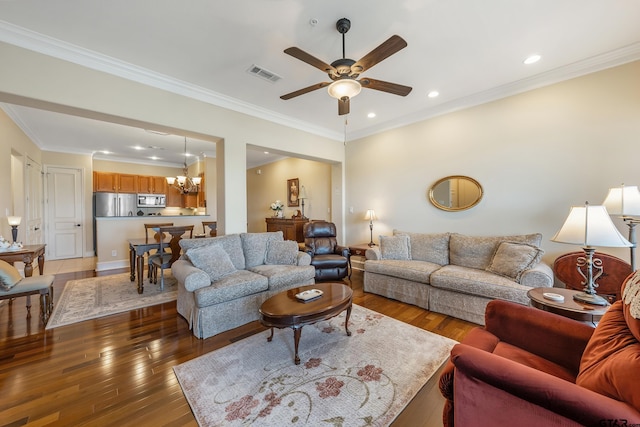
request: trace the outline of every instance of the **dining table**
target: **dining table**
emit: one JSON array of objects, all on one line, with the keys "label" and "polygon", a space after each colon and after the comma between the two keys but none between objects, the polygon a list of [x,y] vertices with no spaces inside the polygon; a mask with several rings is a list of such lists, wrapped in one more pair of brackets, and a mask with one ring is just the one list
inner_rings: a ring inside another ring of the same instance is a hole
[{"label": "dining table", "polygon": [[[137,290],[139,294],[142,294],[144,289],[144,268],[145,254],[153,250],[159,250],[160,246],[160,241],[153,238],[137,238],[128,240],[130,253],[130,279],[132,282],[136,280],[136,273],[137,275]],[[165,236],[163,243],[168,245],[171,239],[171,236]]]}]

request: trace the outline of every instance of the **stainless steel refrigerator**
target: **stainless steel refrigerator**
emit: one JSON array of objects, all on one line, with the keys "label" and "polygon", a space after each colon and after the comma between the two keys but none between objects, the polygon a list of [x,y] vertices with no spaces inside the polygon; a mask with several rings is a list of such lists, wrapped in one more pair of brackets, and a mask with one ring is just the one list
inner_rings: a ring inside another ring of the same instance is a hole
[{"label": "stainless steel refrigerator", "polygon": [[137,209],[137,194],[103,193],[99,192],[94,194],[94,213],[95,217],[107,217],[130,216],[134,216]]}]

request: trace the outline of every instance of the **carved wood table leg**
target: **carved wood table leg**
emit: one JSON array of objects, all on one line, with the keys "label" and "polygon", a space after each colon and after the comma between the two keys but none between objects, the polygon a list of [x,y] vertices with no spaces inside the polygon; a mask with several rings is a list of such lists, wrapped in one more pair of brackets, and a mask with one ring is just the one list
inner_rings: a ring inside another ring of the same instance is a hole
[{"label": "carved wood table leg", "polygon": [[349,331],[348,326],[349,321],[352,308],[352,304],[351,306],[350,304],[346,311],[345,322],[345,328],[347,336],[351,336],[351,331]]},{"label": "carved wood table leg", "polygon": [[300,365],[300,360],[298,352],[300,337],[301,337],[301,333],[302,327],[294,327],[294,344],[295,354],[294,361],[296,365]]}]

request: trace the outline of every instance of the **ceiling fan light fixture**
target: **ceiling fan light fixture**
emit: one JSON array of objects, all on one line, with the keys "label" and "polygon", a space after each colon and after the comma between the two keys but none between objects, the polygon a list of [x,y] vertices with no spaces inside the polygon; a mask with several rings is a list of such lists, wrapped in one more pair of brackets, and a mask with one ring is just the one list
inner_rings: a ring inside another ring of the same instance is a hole
[{"label": "ceiling fan light fixture", "polygon": [[328,92],[331,97],[341,100],[344,97],[352,98],[359,94],[362,88],[361,84],[357,81],[353,79],[347,78],[337,80],[332,83],[328,86]]}]

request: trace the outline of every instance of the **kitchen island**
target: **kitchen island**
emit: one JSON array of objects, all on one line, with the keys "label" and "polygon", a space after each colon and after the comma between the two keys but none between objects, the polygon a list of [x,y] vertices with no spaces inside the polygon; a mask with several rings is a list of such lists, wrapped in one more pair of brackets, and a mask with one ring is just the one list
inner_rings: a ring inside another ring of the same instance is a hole
[{"label": "kitchen island", "polygon": [[144,224],[165,223],[172,222],[175,226],[194,225],[194,236],[203,233],[202,221],[215,221],[216,219],[209,215],[179,215],[175,216],[165,215],[149,215],[145,216],[109,217],[95,217],[96,245],[96,271],[100,271],[130,267],[130,254],[128,241],[132,239],[145,238]]}]

